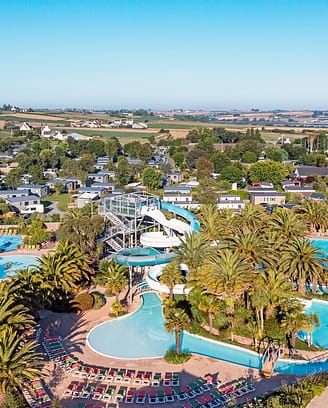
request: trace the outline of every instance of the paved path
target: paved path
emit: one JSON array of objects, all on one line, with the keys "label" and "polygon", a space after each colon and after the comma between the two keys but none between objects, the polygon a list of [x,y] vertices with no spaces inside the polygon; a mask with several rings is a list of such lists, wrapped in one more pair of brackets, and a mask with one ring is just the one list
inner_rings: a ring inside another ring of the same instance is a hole
[{"label": "paved path", "polygon": [[326,388],[326,390],[319,396],[314,398],[311,402],[307,407],[308,408],[324,408],[328,406],[328,388]]}]

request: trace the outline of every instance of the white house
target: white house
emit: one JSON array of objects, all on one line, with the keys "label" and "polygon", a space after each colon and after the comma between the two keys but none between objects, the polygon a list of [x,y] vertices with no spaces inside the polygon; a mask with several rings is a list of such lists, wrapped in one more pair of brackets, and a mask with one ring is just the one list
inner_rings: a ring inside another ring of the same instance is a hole
[{"label": "white house", "polygon": [[49,126],[46,125],[45,127],[41,129],[41,136],[45,138],[54,138],[58,140],[66,140],[67,137],[64,135],[59,131],[54,129],[50,129]]},{"label": "white house", "polygon": [[79,208],[83,208],[86,204],[97,201],[99,199],[99,195],[96,193],[89,192],[85,192],[79,195],[78,194],[76,201],[78,209]]},{"label": "white house", "polygon": [[33,126],[32,126],[27,122],[25,122],[21,125],[20,130],[21,131],[32,131],[34,130]]},{"label": "white house", "polygon": [[29,192],[29,194],[36,195],[42,198],[48,195],[49,191],[49,189],[47,185],[33,184],[24,184],[17,187],[20,189],[27,189]]},{"label": "white house", "polygon": [[42,203],[41,205],[40,199],[41,198],[35,195],[29,195],[27,196],[6,198],[5,201],[9,204],[12,209],[19,213],[24,214],[31,214],[35,212],[42,213],[44,212],[44,207]]},{"label": "white house", "polygon": [[240,196],[236,194],[222,194],[219,199],[217,206],[218,209],[230,209],[234,210],[239,211],[245,208],[245,202],[241,200],[240,201]]}]

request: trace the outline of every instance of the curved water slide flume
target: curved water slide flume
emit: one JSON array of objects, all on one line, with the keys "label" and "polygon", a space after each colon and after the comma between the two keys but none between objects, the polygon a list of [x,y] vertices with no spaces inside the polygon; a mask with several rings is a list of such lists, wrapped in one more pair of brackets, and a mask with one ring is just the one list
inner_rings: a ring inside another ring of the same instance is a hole
[{"label": "curved water slide flume", "polygon": [[142,234],[140,238],[140,242],[143,246],[159,248],[167,248],[176,247],[181,244],[181,240],[186,234],[190,234],[194,231],[199,232],[199,223],[194,214],[187,210],[175,205],[160,201],[160,208],[186,219],[187,222],[182,221],[175,218],[171,219],[167,219],[163,213],[158,208],[145,206],[141,211],[143,215],[153,219],[161,225],[166,233],[160,232],[147,232]]}]

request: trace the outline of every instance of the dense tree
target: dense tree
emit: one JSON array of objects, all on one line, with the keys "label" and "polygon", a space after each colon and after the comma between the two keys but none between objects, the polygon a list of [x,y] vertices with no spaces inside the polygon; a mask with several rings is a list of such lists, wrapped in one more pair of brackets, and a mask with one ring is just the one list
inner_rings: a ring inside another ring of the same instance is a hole
[{"label": "dense tree", "polygon": [[151,190],[155,190],[159,188],[162,184],[163,175],[160,171],[152,167],[146,167],[143,172],[142,175],[142,179],[143,185],[144,185]]},{"label": "dense tree", "polygon": [[286,333],[290,339],[291,347],[295,348],[296,339],[298,331],[304,330],[310,333],[314,332],[313,331],[314,327],[318,327],[320,323],[317,314],[306,315],[298,311],[293,311],[286,314],[283,318],[280,325],[284,328]]},{"label": "dense tree", "polygon": [[270,160],[278,162],[281,162],[288,159],[288,154],[284,149],[276,147],[268,147],[265,151],[266,157]]},{"label": "dense tree", "polygon": [[249,177],[252,182],[271,182],[275,185],[277,185],[286,178],[289,172],[287,167],[284,164],[272,161],[262,161],[254,164],[250,167],[249,173]]},{"label": "dense tree", "polygon": [[251,151],[247,151],[245,152],[244,152],[241,158],[241,161],[244,163],[256,163],[257,161],[257,157],[256,153],[255,153]]},{"label": "dense tree", "polygon": [[132,174],[131,169],[126,158],[122,156],[120,156],[117,162],[116,171],[116,179],[119,184],[119,185],[123,186],[127,184],[131,181],[131,178]]},{"label": "dense tree", "polygon": [[217,173],[221,173],[222,170],[226,167],[230,165],[231,161],[227,154],[223,152],[217,151],[215,151],[215,152],[209,155],[209,159],[212,163],[214,168],[214,172]]},{"label": "dense tree", "polygon": [[120,293],[125,289],[128,283],[128,280],[126,275],[127,273],[127,267],[123,265],[120,265],[112,261],[109,265],[108,272],[109,272],[106,278],[105,285],[107,290],[114,293],[116,297],[116,301],[118,302]]},{"label": "dense tree", "polygon": [[209,177],[212,172],[213,174],[214,167],[212,163],[210,161],[203,157],[197,159],[196,164],[197,176],[199,180],[205,178],[205,177]]},{"label": "dense tree", "polygon": [[243,171],[239,168],[236,166],[230,165],[222,169],[221,175],[221,179],[225,180],[231,183],[240,183],[243,177]]}]

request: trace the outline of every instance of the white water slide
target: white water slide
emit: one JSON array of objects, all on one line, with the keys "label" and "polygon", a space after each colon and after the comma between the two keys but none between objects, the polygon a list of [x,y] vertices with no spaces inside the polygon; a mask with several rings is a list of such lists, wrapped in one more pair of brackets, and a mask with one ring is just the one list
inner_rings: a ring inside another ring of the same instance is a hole
[{"label": "white water slide", "polygon": [[165,235],[162,231],[156,232],[147,232],[142,234],[140,238],[140,242],[143,246],[159,248],[167,248],[179,246],[181,243],[181,238],[176,234],[178,233],[183,235],[192,233],[192,229],[191,225],[185,222],[176,219],[172,219],[168,220],[163,213],[159,209],[145,206],[141,210],[142,214],[151,218],[160,224],[163,228],[166,233]]}]

